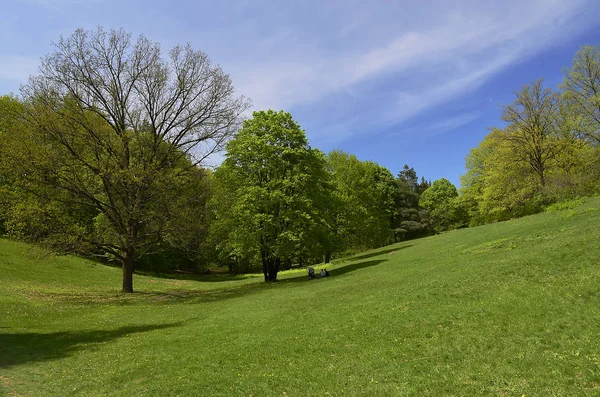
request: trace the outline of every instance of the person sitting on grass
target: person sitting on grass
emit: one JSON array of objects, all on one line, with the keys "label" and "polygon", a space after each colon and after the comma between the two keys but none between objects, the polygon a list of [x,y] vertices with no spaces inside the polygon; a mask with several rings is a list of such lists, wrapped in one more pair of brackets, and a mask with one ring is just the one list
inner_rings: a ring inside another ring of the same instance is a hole
[{"label": "person sitting on grass", "polygon": [[320,275],[321,277],[325,277],[329,276],[329,272],[325,269],[322,269]]},{"label": "person sitting on grass", "polygon": [[308,274],[309,278],[315,278],[315,272],[313,267],[309,267],[308,270]]}]

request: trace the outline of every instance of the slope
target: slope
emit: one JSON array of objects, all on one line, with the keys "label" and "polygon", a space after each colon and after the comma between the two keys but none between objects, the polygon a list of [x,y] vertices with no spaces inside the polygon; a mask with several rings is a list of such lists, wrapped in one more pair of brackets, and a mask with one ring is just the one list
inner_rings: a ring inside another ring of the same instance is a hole
[{"label": "slope", "polygon": [[119,294],[120,270],[71,257],[55,257],[24,244],[0,239],[0,386],[6,394],[29,395],[252,395],[256,396],[357,395],[594,395],[600,392],[600,289],[599,242],[600,199],[590,199],[572,208],[397,244],[342,260],[330,267],[331,278],[308,280],[303,271],[287,272],[279,283],[264,285],[258,277],[233,278],[213,276],[196,280],[136,276],[137,293],[126,296]]}]

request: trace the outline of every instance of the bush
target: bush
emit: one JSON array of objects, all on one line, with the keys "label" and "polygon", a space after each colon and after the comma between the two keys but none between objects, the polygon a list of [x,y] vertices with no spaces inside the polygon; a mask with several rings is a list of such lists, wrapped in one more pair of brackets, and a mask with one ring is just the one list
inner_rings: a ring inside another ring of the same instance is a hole
[{"label": "bush", "polygon": [[573,199],[552,204],[547,207],[546,207],[545,211],[550,213],[555,212],[573,209],[584,203],[586,201],[582,198],[576,198],[578,199]]}]

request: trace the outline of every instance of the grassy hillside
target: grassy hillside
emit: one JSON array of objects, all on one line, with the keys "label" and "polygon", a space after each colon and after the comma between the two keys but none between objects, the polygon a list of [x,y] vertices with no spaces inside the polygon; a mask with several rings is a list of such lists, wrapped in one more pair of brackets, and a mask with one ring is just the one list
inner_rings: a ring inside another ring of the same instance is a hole
[{"label": "grassy hillside", "polygon": [[357,395],[368,396],[403,395],[600,396],[600,199],[591,199],[574,208],[397,244],[350,258],[330,266],[331,278],[308,280],[304,271],[283,274],[281,282],[265,286],[259,277],[208,276],[198,280],[135,276],[134,287],[140,292],[126,297],[119,293],[121,271],[76,258],[50,256],[25,244],[0,239],[0,389],[7,395],[39,396],[76,395],[197,395],[282,396]]}]

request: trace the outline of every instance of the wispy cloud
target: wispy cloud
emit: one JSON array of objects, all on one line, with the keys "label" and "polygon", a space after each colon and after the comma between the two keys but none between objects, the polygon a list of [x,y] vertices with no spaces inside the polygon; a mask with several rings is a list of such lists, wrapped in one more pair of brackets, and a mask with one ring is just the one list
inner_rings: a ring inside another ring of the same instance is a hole
[{"label": "wispy cloud", "polygon": [[[237,68],[234,64],[232,74],[239,91],[251,97],[257,108],[293,109],[299,106],[307,106],[316,109],[327,107],[330,98],[343,92],[352,94],[341,111],[355,121],[362,117],[378,125],[400,123],[424,111],[475,90],[499,72],[540,52],[573,35],[593,23],[593,19],[582,14],[592,2],[583,0],[565,1],[552,0],[523,2],[510,0],[491,7],[482,4],[465,1],[454,2],[434,1],[426,7],[437,11],[432,18],[419,20],[419,24],[410,23],[410,8],[393,7],[387,2],[375,2],[339,11],[339,22],[331,21],[333,32],[304,27],[305,36],[293,31],[302,27],[291,24],[286,27],[285,40],[259,50],[269,52],[267,57],[259,55]],[[317,45],[306,46],[307,42],[313,43],[320,34],[321,41]],[[338,130],[340,134],[350,134],[342,125]],[[361,28],[365,33],[366,38],[356,38]],[[380,99],[375,96],[365,96],[372,91],[377,91]],[[389,14],[397,14],[399,20],[395,23]]]},{"label": "wispy cloud", "polygon": [[[508,0],[497,2],[469,0],[424,0],[420,2],[379,0],[313,0],[282,2],[271,0],[229,0],[226,6],[217,2],[183,2],[182,7],[170,7],[160,2],[148,1],[153,7],[141,7],[135,2],[121,2],[117,0],[18,0],[25,6],[12,11],[22,19],[11,22],[9,35],[21,37],[15,30],[36,13],[39,27],[47,26],[45,32],[32,25],[33,33],[0,50],[0,86],[5,82],[25,82],[28,75],[35,73],[39,58],[48,50],[49,42],[79,26],[103,25],[111,28],[121,23],[126,30],[143,32],[151,39],[169,43],[190,41],[195,47],[202,48],[231,75],[238,92],[252,98],[255,109],[275,108],[288,110],[320,127],[311,138],[325,137],[337,141],[404,123],[418,115],[475,91],[500,72],[556,45],[596,23],[600,4],[595,0]],[[20,50],[38,45],[32,37],[43,38],[44,46],[37,46],[40,52]],[[199,14],[211,16],[198,24]],[[122,11],[116,17],[112,11],[116,6]],[[459,114],[470,111],[458,109]],[[34,58],[21,56],[35,54]]]},{"label": "wispy cloud", "polygon": [[469,124],[474,121],[479,119],[481,116],[481,112],[469,112],[444,119],[437,121],[429,125],[424,128],[425,133],[429,135],[435,135],[453,131],[459,128]]}]

